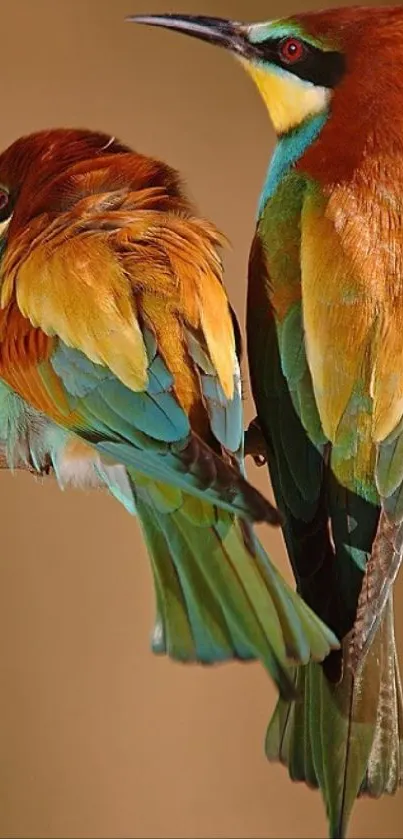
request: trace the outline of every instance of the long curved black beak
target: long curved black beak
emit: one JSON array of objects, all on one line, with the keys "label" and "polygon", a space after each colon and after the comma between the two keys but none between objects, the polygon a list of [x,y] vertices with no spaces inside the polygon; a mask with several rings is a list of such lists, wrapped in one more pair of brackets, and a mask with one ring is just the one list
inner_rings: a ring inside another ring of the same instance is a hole
[{"label": "long curved black beak", "polygon": [[127,17],[126,21],[173,29],[188,35],[225,48],[245,58],[250,58],[254,51],[253,46],[248,40],[248,25],[238,22],[214,17],[172,14],[136,15]]}]

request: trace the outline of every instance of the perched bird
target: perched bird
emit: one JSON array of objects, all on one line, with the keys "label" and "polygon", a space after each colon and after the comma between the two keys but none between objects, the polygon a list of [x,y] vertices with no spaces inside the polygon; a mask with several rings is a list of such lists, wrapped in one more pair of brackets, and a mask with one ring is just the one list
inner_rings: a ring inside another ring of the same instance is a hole
[{"label": "perched bird", "polygon": [[294,704],[280,701],[267,734],[267,755],[286,764],[292,778],[323,790],[332,837],[344,837],[356,796],[394,793],[402,781],[403,704],[394,635],[392,589],[403,554],[403,80],[397,69],[403,60],[403,7],[369,8],[357,7],[302,14],[271,22],[245,24],[212,18],[175,15],[139,16],[134,21],[173,28],[228,49],[241,61],[261,92],[278,138],[261,197],[256,232],[250,253],[247,328],[251,380],[276,500],[285,517],[284,536],[300,594],[343,640],[343,653],[332,653],[322,667],[313,663],[295,674],[302,701]]},{"label": "perched bird", "polygon": [[129,509],[137,511],[150,556],[156,589],[157,615],[153,638],[153,650],[181,661],[215,662],[233,659],[261,659],[285,698],[295,694],[289,663],[323,659],[339,642],[281,577],[254,536],[251,524],[256,521],[279,523],[279,513],[245,480],[243,462],[243,414],[234,320],[222,282],[222,268],[218,252],[221,239],[214,227],[194,215],[174,171],[163,163],[136,153],[116,140],[100,133],[64,129],[42,132],[19,139],[0,156],[0,200],[2,221],[6,223],[1,242],[0,336],[0,378],[10,392],[3,404],[3,425],[18,457],[24,445],[34,466],[50,460],[62,483],[74,473],[78,482],[99,477]]}]

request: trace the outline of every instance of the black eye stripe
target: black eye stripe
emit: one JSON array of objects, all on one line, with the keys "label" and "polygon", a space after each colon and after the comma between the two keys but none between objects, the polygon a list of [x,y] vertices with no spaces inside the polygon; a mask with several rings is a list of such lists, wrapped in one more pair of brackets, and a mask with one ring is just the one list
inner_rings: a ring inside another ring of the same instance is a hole
[{"label": "black eye stripe", "polygon": [[282,67],[302,79],[311,82],[316,85],[331,88],[335,87],[342,79],[346,69],[344,55],[338,52],[326,52],[296,37],[295,41],[300,40],[304,47],[304,53],[300,60],[288,64],[281,56],[281,47],[289,38],[268,39],[254,46],[255,56],[262,60]]}]

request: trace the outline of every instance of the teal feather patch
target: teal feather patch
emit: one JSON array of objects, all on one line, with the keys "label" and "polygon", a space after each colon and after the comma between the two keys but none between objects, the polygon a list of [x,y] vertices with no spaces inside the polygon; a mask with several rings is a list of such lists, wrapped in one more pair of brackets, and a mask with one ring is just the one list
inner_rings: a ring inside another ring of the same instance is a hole
[{"label": "teal feather patch", "polygon": [[[269,514],[270,506],[242,477],[242,464],[232,468],[224,463],[203,441],[192,434],[188,417],[176,398],[173,388],[173,377],[158,352],[152,334],[147,332],[147,343],[150,361],[148,387],[142,392],[131,391],[106,369],[93,363],[80,352],[60,344],[53,358],[53,365],[64,384],[71,409],[76,411],[83,420],[73,430],[96,446],[99,453],[156,481],[162,481],[184,491],[188,490],[201,498],[205,497],[225,509],[253,519],[262,520]],[[205,398],[212,431],[222,445],[237,446],[240,454],[243,438],[239,372],[235,360],[235,398],[226,400],[216,377],[204,375],[207,394]],[[206,367],[206,351],[203,346],[199,357]]]},{"label": "teal feather patch", "polygon": [[[112,407],[116,406],[120,414],[139,431],[157,441],[170,442],[177,442],[185,438],[190,433],[190,426],[188,418],[172,392],[161,389],[161,382],[153,375],[150,379],[151,388],[141,393],[135,393],[122,385],[117,379],[105,383],[100,390],[106,402]],[[155,365],[158,359],[152,364]]]},{"label": "teal feather patch", "polygon": [[57,348],[53,355],[51,360],[52,366],[56,373],[62,380],[65,387],[72,396],[84,397],[98,387],[101,382],[114,379],[114,375],[107,367],[93,362],[83,353],[79,350],[69,347],[59,340]]},{"label": "teal feather patch", "polygon": [[234,394],[231,400],[226,397],[208,354],[208,350],[201,335],[187,331],[188,349],[191,357],[199,369],[203,395],[206,402],[206,406],[209,416],[211,429],[218,442],[227,450],[237,455],[241,466],[243,453],[243,417],[241,379],[238,361],[234,358]]},{"label": "teal feather patch", "polygon": [[107,421],[111,422],[111,412],[115,413],[115,420],[110,428],[118,433],[129,433],[128,429],[139,431],[154,440],[168,442],[177,442],[187,436],[190,431],[189,420],[172,392],[173,379],[161,357],[156,354],[149,368],[149,383],[145,392],[134,392],[121,383],[107,368],[92,362],[80,351],[68,347],[59,341],[59,345],[52,359],[52,366],[63,382],[67,390],[77,401],[72,400],[72,405],[82,406],[95,417],[99,417],[102,425],[97,424],[97,430],[104,431],[105,419],[105,410],[100,405],[100,400],[104,400],[109,408]]},{"label": "teal feather patch", "polygon": [[306,121],[279,139],[273,155],[270,164],[261,196],[258,211],[258,217],[260,218],[269,199],[273,197],[281,181],[301,157],[306,149],[314,142],[319,135],[329,116],[328,112],[324,112]]},{"label": "teal feather patch", "polygon": [[243,440],[243,431],[238,419],[242,416],[242,403],[239,382],[234,383],[236,384],[233,400],[230,401],[226,398],[218,379],[210,376],[202,375],[201,379],[203,395],[206,400],[210,419],[211,429],[217,440],[228,450],[235,453],[240,450]]}]

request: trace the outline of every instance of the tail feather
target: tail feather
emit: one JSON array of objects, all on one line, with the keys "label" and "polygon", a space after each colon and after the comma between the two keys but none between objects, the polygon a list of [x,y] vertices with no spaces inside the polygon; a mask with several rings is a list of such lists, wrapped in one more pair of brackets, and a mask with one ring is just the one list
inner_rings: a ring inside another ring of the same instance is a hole
[{"label": "tail feather", "polygon": [[294,671],[294,683],[300,697],[295,703],[291,704],[280,699],[268,729],[266,741],[266,753],[269,760],[279,761],[288,767],[290,777],[296,781],[303,781],[311,787],[320,788],[325,802],[329,823],[329,836],[341,839],[346,835],[350,814],[356,798],[362,795],[377,797],[385,793],[393,794],[402,783],[403,713],[402,695],[394,635],[392,594],[371,647],[358,672],[353,677],[349,662],[349,638],[344,643],[344,669],[342,681],[336,686],[328,681],[322,668],[314,663]]},{"label": "tail feather", "polygon": [[312,658],[321,661],[338,643],[333,634],[285,582],[269,560],[255,537],[245,539],[244,528],[238,519],[206,502],[184,496],[180,508],[163,513],[152,504],[143,484],[137,487],[136,504],[150,556],[156,588],[157,615],[153,638],[153,650],[180,661],[197,661],[209,664],[235,659],[248,660],[260,659],[278,686],[282,696],[290,698],[295,696],[291,664],[306,663]]},{"label": "tail feather", "polygon": [[141,516],[141,521],[145,534],[150,556],[156,595],[156,617],[152,640],[153,651],[158,654],[164,654],[168,652],[173,659],[181,661],[192,660],[196,654],[194,636],[186,607],[186,603],[175,566],[169,562],[157,564],[154,560],[155,556],[163,555],[167,550],[166,538],[155,522],[155,512],[145,506]]}]

